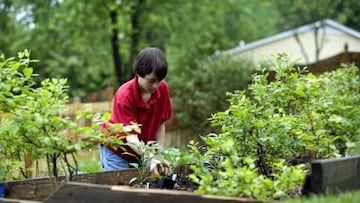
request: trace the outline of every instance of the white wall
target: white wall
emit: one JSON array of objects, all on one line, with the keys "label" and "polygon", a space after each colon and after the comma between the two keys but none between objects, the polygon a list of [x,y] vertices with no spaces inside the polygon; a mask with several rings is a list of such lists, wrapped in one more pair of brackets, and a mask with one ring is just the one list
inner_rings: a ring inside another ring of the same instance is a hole
[{"label": "white wall", "polygon": [[[250,49],[241,52],[235,53],[235,56],[242,56],[250,57],[257,65],[264,58],[268,59],[272,55],[284,52],[290,55],[292,59],[302,58],[298,63],[303,63],[307,64],[312,63],[316,61],[315,42],[315,36],[313,31],[301,34],[299,34],[299,38],[305,49],[308,57],[308,61],[306,61],[304,56],[301,51],[299,44],[296,40],[294,36],[289,37],[285,38]],[[348,45],[348,51],[353,52],[360,52],[360,39],[355,38],[349,35],[345,34],[333,29],[326,29],[326,36],[321,36],[322,33],[319,33],[319,43],[321,38],[324,40],[324,44],[319,56],[319,60],[325,59],[343,52],[345,43],[349,44]]]}]

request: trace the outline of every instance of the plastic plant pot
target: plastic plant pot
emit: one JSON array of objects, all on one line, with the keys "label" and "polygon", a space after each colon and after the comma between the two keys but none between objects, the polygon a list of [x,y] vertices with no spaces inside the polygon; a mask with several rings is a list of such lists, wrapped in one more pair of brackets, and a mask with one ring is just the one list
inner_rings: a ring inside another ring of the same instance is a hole
[{"label": "plastic plant pot", "polygon": [[159,179],[157,183],[157,186],[161,189],[173,189],[176,182],[177,181],[173,180],[169,177],[164,177],[160,179]]},{"label": "plastic plant pot", "polygon": [[0,183],[0,198],[4,197],[3,196],[4,188],[4,184],[2,183]]}]

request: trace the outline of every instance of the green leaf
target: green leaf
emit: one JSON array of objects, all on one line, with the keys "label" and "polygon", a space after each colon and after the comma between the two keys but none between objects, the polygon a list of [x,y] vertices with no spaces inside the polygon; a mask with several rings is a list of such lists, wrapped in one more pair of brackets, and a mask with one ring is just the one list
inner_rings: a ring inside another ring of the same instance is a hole
[{"label": "green leaf", "polygon": [[353,142],[346,142],[345,144],[347,148],[353,148],[357,145]]},{"label": "green leaf", "polygon": [[103,118],[105,121],[109,121],[111,117],[111,114],[109,112],[105,112],[102,117],[103,117]]},{"label": "green leaf", "polygon": [[33,73],[33,69],[31,68],[24,68],[23,71],[24,75],[26,78],[30,78],[31,77]]},{"label": "green leaf", "polygon": [[260,120],[255,120],[254,122],[253,120],[253,125],[258,128],[263,128],[265,126],[265,122],[264,122]]}]

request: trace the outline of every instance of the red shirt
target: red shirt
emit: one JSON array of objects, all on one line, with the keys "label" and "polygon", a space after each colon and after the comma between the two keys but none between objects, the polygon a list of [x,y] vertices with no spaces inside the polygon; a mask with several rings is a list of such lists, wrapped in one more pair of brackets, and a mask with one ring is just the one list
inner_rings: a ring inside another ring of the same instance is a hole
[{"label": "red shirt", "polygon": [[[172,108],[170,98],[168,85],[165,81],[161,81],[158,88],[152,95],[148,103],[142,100],[136,77],[135,78],[127,82],[120,86],[115,95],[113,101],[113,106],[110,120],[109,123],[121,123],[124,125],[129,125],[133,122],[140,124],[141,132],[138,136],[140,140],[146,143],[149,141],[156,141],[156,134],[162,122],[170,119],[172,115]],[[107,147],[120,156],[130,161],[134,161],[133,157],[124,154],[120,147],[116,150],[109,146]],[[128,152],[133,153],[129,147],[126,147]],[[106,127],[105,123],[104,127]]]}]

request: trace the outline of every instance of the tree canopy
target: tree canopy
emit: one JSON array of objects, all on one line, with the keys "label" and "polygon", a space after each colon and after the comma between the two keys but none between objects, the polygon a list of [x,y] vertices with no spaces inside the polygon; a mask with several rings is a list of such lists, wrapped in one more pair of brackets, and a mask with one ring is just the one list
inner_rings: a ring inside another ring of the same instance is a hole
[{"label": "tree canopy", "polygon": [[[0,52],[8,56],[13,56],[19,51],[29,48],[32,57],[41,61],[33,66],[39,74],[39,80],[50,77],[67,78],[71,97],[81,97],[112,84],[115,88],[132,77],[132,62],[135,55],[146,46],[158,46],[166,52],[169,62],[170,71],[167,79],[171,87],[177,91],[187,86],[178,81],[189,81],[193,75],[193,70],[198,68],[200,61],[220,50],[228,49],[235,46],[241,41],[250,42],[309,22],[326,18],[331,18],[355,29],[360,29],[359,1],[353,0],[342,1],[338,0],[273,0],[269,1],[257,0],[250,1],[244,0],[115,0],[104,1],[98,0],[87,1],[65,0],[51,0],[47,1],[33,0],[0,0]],[[183,100],[191,95],[185,94]],[[221,109],[213,109],[214,113]],[[194,71],[199,75],[201,71]]]}]

